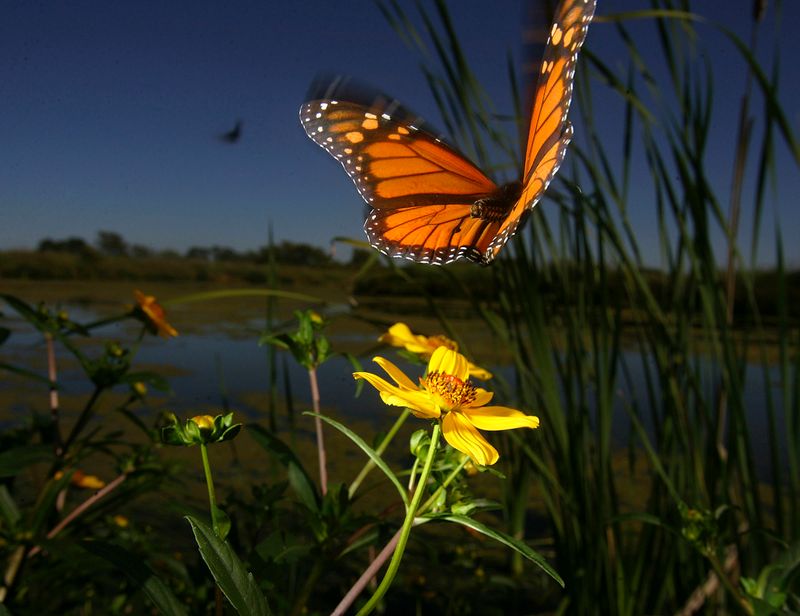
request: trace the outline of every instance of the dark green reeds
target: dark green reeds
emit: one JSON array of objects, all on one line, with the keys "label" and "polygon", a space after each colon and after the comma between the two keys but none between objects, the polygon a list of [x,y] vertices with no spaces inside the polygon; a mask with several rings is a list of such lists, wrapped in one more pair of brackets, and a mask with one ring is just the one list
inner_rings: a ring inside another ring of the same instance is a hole
[{"label": "dark green reeds", "polygon": [[[759,35],[773,37],[781,16],[769,14],[770,27],[764,25],[764,3],[756,2],[749,45],[713,21],[714,16],[693,14],[690,3],[653,0],[648,11],[605,16],[602,0],[578,68],[572,114],[577,136],[559,176],[521,234],[492,267],[499,295],[496,309],[476,300],[487,324],[512,352],[516,376],[508,396],[542,418],[542,429],[530,435],[511,435],[503,450],[509,472],[504,515],[513,534],[543,538],[567,587],[563,591],[553,586],[537,608],[580,614],[619,614],[716,612],[755,613],[763,600],[742,578],[755,578],[772,563],[783,562],[783,608],[797,609],[798,589],[790,583],[798,559],[782,557],[800,542],[800,360],[797,310],[787,300],[791,278],[784,265],[780,230],[776,228],[774,249],[758,244],[768,191],[778,186],[775,146],[786,147],[796,163],[800,153],[778,93],[779,46],[765,40],[773,50],[765,65],[755,51]],[[443,1],[430,13],[422,9],[421,28],[392,1],[381,5],[388,19],[422,56],[426,74],[450,134],[486,170],[518,167],[517,126],[502,123],[471,71]],[[770,262],[777,314],[761,317],[754,272]],[[703,53],[702,38],[720,33],[729,47],[725,61],[736,65],[737,71],[712,64]],[[739,106],[739,119],[726,133],[735,136],[733,152],[720,148],[718,118],[721,104]],[[593,43],[593,31],[613,29],[628,55],[611,61]],[[731,102],[715,100],[719,80],[732,73],[741,75],[741,100]],[[652,240],[630,221],[633,211],[653,221]],[[658,264],[643,259],[644,242],[658,242]],[[519,580],[532,573],[515,561],[509,564]],[[731,167],[722,175],[715,159],[722,154]],[[608,139],[608,124],[621,127],[613,139]],[[531,510],[545,521],[534,526]]]}]

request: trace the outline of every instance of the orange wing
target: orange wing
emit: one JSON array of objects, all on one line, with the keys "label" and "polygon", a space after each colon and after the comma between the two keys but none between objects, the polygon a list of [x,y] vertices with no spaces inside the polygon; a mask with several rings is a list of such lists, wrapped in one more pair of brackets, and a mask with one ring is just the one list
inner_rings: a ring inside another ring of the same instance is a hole
[{"label": "orange wing", "polygon": [[[506,213],[496,202],[508,187],[500,188],[469,160],[420,126],[419,121],[393,101],[376,97],[371,103],[353,102],[342,91],[338,79],[329,84],[326,91],[303,105],[300,111],[301,123],[309,136],[341,163],[371,210],[363,224],[371,245],[388,255],[439,265],[463,258],[485,264],[492,261],[542,195],[560,165],[571,137],[571,128],[567,120],[577,55],[595,8],[595,0],[563,0],[556,9],[555,18],[545,51],[535,95],[526,149],[521,191]],[[488,214],[472,215],[473,204],[489,198],[483,205]]]},{"label": "orange wing", "polygon": [[572,129],[567,117],[571,100],[575,67],[579,51],[585,39],[589,24],[594,14],[596,0],[563,0],[556,8],[553,22],[541,64],[539,78],[535,92],[526,148],[521,195],[501,226],[485,257],[486,262],[490,262],[522,223],[527,214],[537,203],[560,167],[572,136]]},{"label": "orange wing", "polygon": [[300,110],[301,123],[309,136],[341,163],[365,201],[372,209],[364,225],[371,244],[386,254],[426,263],[443,264],[463,257],[480,262],[501,223],[470,217],[470,208],[475,201],[497,191],[496,184],[473,164],[444,142],[416,126],[405,111],[395,103],[387,105],[379,100],[370,105],[328,98],[307,102]]}]

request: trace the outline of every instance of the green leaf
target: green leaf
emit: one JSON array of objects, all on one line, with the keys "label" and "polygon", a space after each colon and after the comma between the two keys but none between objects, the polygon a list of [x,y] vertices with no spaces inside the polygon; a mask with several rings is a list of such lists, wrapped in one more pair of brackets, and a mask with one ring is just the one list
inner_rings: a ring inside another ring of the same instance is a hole
[{"label": "green leaf", "polygon": [[295,300],[300,302],[317,303],[323,302],[320,298],[304,294],[273,289],[225,289],[227,290],[209,291],[189,295],[161,302],[163,306],[168,306],[196,302],[203,302],[211,300],[232,298],[237,297],[271,297]]},{"label": "green leaf", "polygon": [[389,479],[395,486],[407,509],[409,502],[407,493],[397,477],[383,460],[381,456],[360,437],[342,424],[326,416],[309,412],[306,412],[305,415],[318,417],[338,430],[350,439],[369,456],[373,462]]},{"label": "green leaf", "polygon": [[109,562],[121,571],[133,582],[138,585],[157,608],[165,616],[184,616],[188,613],[185,608],[166,585],[139,556],[115,544],[99,541],[82,541],[81,546],[89,552]]},{"label": "green leaf", "polygon": [[300,500],[311,511],[319,511],[319,500],[315,486],[299,460],[291,449],[277,437],[267,430],[256,424],[248,424],[248,433],[267,451],[277,456],[279,460],[287,469],[290,484]]},{"label": "green leaf", "polygon": [[224,510],[215,505],[211,505],[214,509],[215,517],[216,518],[219,536],[222,540],[226,540],[231,528],[231,522],[230,518]]},{"label": "green leaf", "polygon": [[15,501],[5,485],[0,485],[0,515],[7,526],[13,527],[20,519],[21,515]]},{"label": "green leaf", "polygon": [[312,544],[303,542],[302,538],[289,534],[283,530],[276,530],[262,540],[255,548],[255,551],[261,559],[267,562],[273,562],[280,565],[292,565],[308,555],[316,547]]},{"label": "green leaf", "polygon": [[0,604],[0,616],[13,616],[12,614],[4,604]]},{"label": "green leaf", "polygon": [[38,533],[43,527],[51,515],[59,494],[69,485],[74,469],[63,473],[60,479],[51,479],[45,485],[38,498],[36,506],[32,513],[30,521],[27,525],[31,532]]},{"label": "green leaf", "polygon": [[53,451],[52,446],[46,445],[30,445],[15,447],[7,450],[0,454],[0,477],[12,477],[16,475],[25,468],[32,465],[40,462],[49,461],[53,455]]},{"label": "green leaf", "polygon": [[542,555],[535,551],[523,542],[501,532],[493,529],[473,519],[466,516],[454,514],[445,514],[434,516],[423,516],[426,518],[437,520],[444,520],[460,524],[479,532],[509,547],[537,565],[563,587],[565,586],[563,580],[558,574],[547,562]]},{"label": "green leaf", "polygon": [[133,412],[126,408],[121,407],[116,410],[123,415],[145,434],[149,439],[153,438],[154,433],[141,419],[137,413]]},{"label": "green leaf", "polygon": [[2,299],[21,316],[35,327],[40,330],[41,318],[39,313],[25,302],[14,296],[9,294],[0,294],[0,299]]},{"label": "green leaf", "polygon": [[246,616],[269,616],[270,612],[266,599],[251,573],[246,570],[244,565],[227,542],[220,539],[215,535],[212,529],[192,516],[185,516],[190,524],[201,554],[218,585],[230,602],[239,613]]},{"label": "green leaf", "polygon": [[50,380],[46,377],[28,369],[12,365],[4,362],[0,362],[0,370],[5,370],[19,375],[28,378],[50,385]]}]

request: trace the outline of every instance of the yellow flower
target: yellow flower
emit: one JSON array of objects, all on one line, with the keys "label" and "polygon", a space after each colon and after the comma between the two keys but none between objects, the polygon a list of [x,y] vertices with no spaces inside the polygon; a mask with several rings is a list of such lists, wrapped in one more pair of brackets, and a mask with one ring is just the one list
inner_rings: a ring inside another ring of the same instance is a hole
[{"label": "yellow flower", "polygon": [[93,475],[88,475],[79,470],[76,470],[71,477],[71,484],[80,488],[98,490],[105,487],[106,483],[98,477]]},{"label": "yellow flower", "polygon": [[156,330],[158,334],[165,338],[178,335],[177,330],[169,324],[165,316],[165,312],[162,306],[157,302],[155,297],[144,294],[138,290],[134,291],[138,307],[146,317],[152,327]]},{"label": "yellow flower", "polygon": [[207,415],[199,415],[191,418],[191,421],[197,425],[200,430],[212,431],[214,428],[214,417]]},{"label": "yellow flower", "polygon": [[425,376],[417,387],[396,365],[378,356],[373,360],[392,378],[394,385],[376,375],[365,372],[354,372],[354,378],[365,380],[378,390],[384,403],[395,406],[406,407],[418,418],[439,420],[446,440],[452,447],[469,456],[475,464],[492,465],[500,458],[498,453],[477,430],[497,431],[522,427],[537,428],[540,420],[534,416],[528,416],[517,410],[501,406],[485,406],[492,398],[492,393],[471,384],[469,380],[469,364],[465,357],[446,347],[439,347],[432,353]]},{"label": "yellow flower", "polygon": [[117,526],[121,528],[125,528],[129,526],[129,521],[127,517],[118,514],[118,515],[113,516],[112,520]]},{"label": "yellow flower", "polygon": [[[391,326],[387,332],[380,337],[378,341],[397,347],[405,348],[409,352],[419,355],[425,359],[429,359],[437,348],[444,347],[458,352],[458,343],[442,335],[428,336],[414,334],[405,323],[400,322]],[[468,361],[469,375],[480,380],[487,380],[492,378],[492,373]]]},{"label": "yellow flower", "polygon": [[135,381],[131,386],[132,389],[138,396],[143,397],[147,394],[148,389],[145,383],[140,381]]}]

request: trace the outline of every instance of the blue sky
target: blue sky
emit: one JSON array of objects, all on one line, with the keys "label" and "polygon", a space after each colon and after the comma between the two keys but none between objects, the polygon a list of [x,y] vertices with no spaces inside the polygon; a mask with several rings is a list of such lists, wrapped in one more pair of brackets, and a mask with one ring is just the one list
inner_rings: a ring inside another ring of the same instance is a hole
[{"label": "blue sky", "polygon": [[[320,70],[350,74],[395,96],[438,126],[443,127],[415,56],[407,49],[371,1],[243,2],[44,2],[11,0],[0,8],[0,248],[34,247],[40,238],[78,236],[93,240],[98,230],[116,230],[132,243],[182,250],[194,245],[225,245],[244,250],[266,244],[268,224],[273,224],[275,237],[325,246],[334,235],[363,239],[361,201],[340,167],[305,136],[296,115],[310,81]],[[451,3],[457,29],[484,87],[494,95],[499,113],[512,112],[506,69],[507,53],[520,57],[522,3],[518,0],[461,0]],[[729,184],[734,129],[744,77],[743,66],[728,43],[710,28],[699,26],[704,56],[715,65],[717,111],[709,167],[726,189]],[[800,247],[788,229],[800,229],[797,201],[800,175],[784,146],[778,146],[777,199],[770,198],[762,260],[771,261],[772,212],[778,210],[789,262],[800,267]],[[779,43],[782,56],[781,97],[793,130],[800,131],[800,89],[796,59],[800,57],[800,38],[788,36],[786,24],[800,22],[800,3],[785,0],[781,38],[775,40],[769,27],[762,32],[761,49],[768,53]],[[714,4],[717,19],[748,41],[751,0],[695,3],[701,11]],[[624,54],[609,23],[592,24],[587,45],[613,66],[623,66]],[[648,193],[642,192],[631,216],[642,238],[654,237],[655,208]],[[599,0],[598,15],[641,8],[645,1]],[[244,119],[243,139],[234,147],[220,143],[214,136],[232,128],[237,118]],[[659,262],[654,242],[644,242],[649,262]],[[617,105],[609,96],[598,104]]]}]

